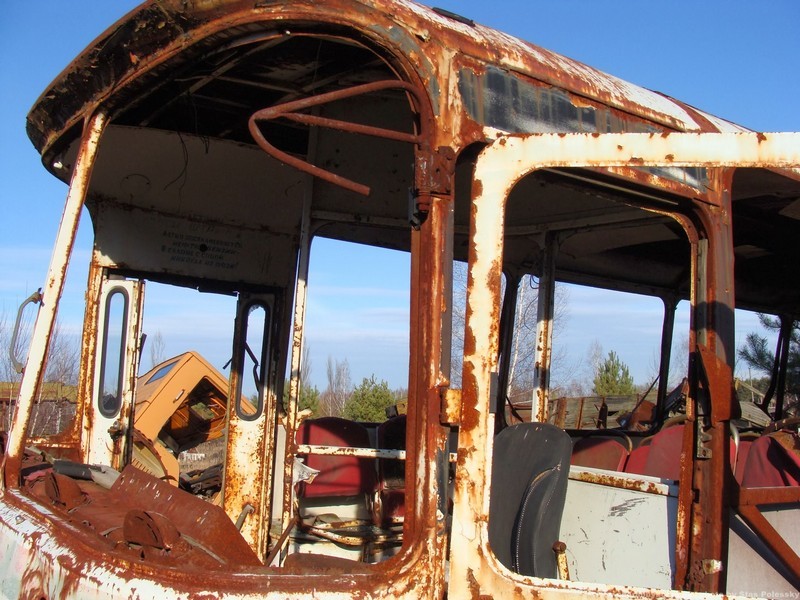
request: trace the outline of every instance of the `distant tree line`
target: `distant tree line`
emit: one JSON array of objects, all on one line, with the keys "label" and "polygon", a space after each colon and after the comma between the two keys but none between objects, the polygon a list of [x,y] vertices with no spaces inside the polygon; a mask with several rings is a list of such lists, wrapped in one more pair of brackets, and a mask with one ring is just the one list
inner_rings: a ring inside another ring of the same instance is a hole
[{"label": "distant tree line", "polygon": [[[363,379],[359,385],[353,386],[350,374],[349,364],[346,359],[340,360],[329,357],[326,366],[327,386],[322,392],[309,381],[312,366],[306,348],[303,352],[299,390],[299,410],[309,418],[328,416],[336,416],[363,422],[380,422],[386,420],[388,408],[407,398],[407,389],[391,389],[386,381],[382,379],[378,380],[374,374]],[[288,380],[284,388],[284,401],[288,401],[289,393]]]}]

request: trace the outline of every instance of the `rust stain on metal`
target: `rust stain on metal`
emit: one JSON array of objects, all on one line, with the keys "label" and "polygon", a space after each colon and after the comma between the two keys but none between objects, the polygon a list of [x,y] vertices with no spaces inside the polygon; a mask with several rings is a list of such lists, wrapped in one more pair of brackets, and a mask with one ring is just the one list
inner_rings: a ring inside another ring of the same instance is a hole
[{"label": "rust stain on metal", "polygon": [[632,479],[629,477],[622,477],[610,474],[590,471],[572,471],[569,478],[587,482],[617,488],[644,492],[653,494],[666,495],[669,493],[669,486],[644,479]]}]

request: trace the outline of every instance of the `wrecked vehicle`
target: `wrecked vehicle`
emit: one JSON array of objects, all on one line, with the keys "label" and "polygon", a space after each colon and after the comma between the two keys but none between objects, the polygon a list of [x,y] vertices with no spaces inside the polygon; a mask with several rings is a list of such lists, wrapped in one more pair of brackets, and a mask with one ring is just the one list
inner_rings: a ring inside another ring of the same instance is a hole
[{"label": "wrecked vehicle", "polygon": [[[50,173],[70,184],[2,462],[0,501],[0,594],[10,597],[426,598],[701,597],[697,594],[793,594],[800,581],[796,425],[782,420],[780,400],[767,428],[747,441],[731,425],[739,415],[733,389],[735,307],[778,315],[788,329],[800,313],[800,246],[800,142],[797,134],[758,134],[466,19],[404,0],[317,0],[313,2],[149,0],[106,31],[53,81],[29,113],[28,134]],[[312,245],[314,239],[347,242],[359,253],[375,248],[400,252],[408,267],[408,398],[405,412],[376,425],[336,417],[302,418],[298,404]],[[554,425],[548,412],[555,281],[642,295],[663,301],[660,373],[652,427],[642,430],[579,436]],[[174,486],[174,452],[193,447],[177,421],[167,439],[162,420],[148,426],[147,386],[159,383],[138,374],[146,287],[155,285],[230,298],[230,365],[223,421],[220,402],[188,403],[185,416],[219,429],[225,444],[217,504],[201,489]],[[55,436],[37,436],[28,428],[82,207],[87,208],[94,228],[75,420]],[[531,274],[538,279],[538,332],[529,422],[511,424],[505,418],[517,293]],[[676,304],[689,304],[685,409],[680,423],[664,418]],[[453,272],[456,261],[468,266],[463,323],[454,318]],[[787,363],[778,361],[775,377],[779,397]]]},{"label": "wrecked vehicle", "polygon": [[228,380],[197,352],[189,351],[160,363],[137,379],[131,464],[159,478],[197,493],[203,490],[208,496],[216,494],[221,486],[220,468],[224,461],[225,429],[228,401]]}]

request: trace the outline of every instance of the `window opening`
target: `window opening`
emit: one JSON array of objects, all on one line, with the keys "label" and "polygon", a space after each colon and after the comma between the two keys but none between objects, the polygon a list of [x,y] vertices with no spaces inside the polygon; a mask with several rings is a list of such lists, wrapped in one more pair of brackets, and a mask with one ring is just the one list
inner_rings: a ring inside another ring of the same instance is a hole
[{"label": "window opening", "polygon": [[301,374],[300,407],[302,420],[295,435],[300,459],[310,468],[320,472],[310,481],[299,484],[297,506],[299,527],[289,541],[289,554],[307,553],[345,557],[369,563],[379,562],[397,554],[402,544],[402,528],[405,511],[405,469],[407,384],[408,378],[410,254],[401,252],[315,237],[310,259],[303,367],[305,372]]},{"label": "window opening", "polygon": [[158,369],[153,375],[148,378],[147,382],[152,383],[166,376],[172,369],[177,363],[173,362],[169,364]]},{"label": "window opening", "polygon": [[[664,428],[664,439],[651,438],[661,457],[636,466],[638,446],[663,424],[655,423],[665,310],[672,310],[662,298],[685,298],[690,288],[691,255],[688,237],[680,223],[665,214],[644,210],[625,197],[548,172],[531,175],[514,188],[507,203],[504,242],[504,272],[519,273],[514,315],[503,313],[503,319],[513,319],[512,342],[501,345],[509,355],[501,358],[500,372],[507,371],[507,393],[511,402],[505,416],[510,425],[495,435],[489,518],[489,541],[496,556],[512,572],[551,578],[558,578],[557,554],[551,549],[556,541],[566,542],[568,571],[580,570],[580,580],[609,584],[671,587],[669,577],[654,583],[652,573],[634,573],[629,568],[631,557],[618,549],[647,547],[648,561],[667,574],[673,571],[682,424],[688,369],[689,331],[689,302],[679,302],[673,329],[668,416],[676,416],[675,426]],[[554,316],[546,325],[552,329],[546,423],[530,422],[536,385],[537,352],[526,353],[525,347],[543,342],[536,330],[539,276],[545,278],[545,253],[548,239],[555,239],[554,277],[557,281]],[[630,519],[646,519],[647,511],[657,510],[667,525],[645,541],[638,527],[620,527],[610,534],[606,523],[617,505],[635,506]],[[545,456],[550,460],[518,468],[527,456]],[[649,482],[646,490],[634,483],[644,478]],[[521,452],[522,440],[533,446]],[[548,452],[535,451],[547,443]]]},{"label": "window opening", "polygon": [[100,378],[100,391],[98,400],[100,413],[105,417],[110,418],[117,416],[121,406],[121,386],[124,370],[125,348],[126,342],[128,295],[124,289],[115,289],[108,295],[104,309],[105,315],[102,349],[102,360]]},{"label": "window opening", "polygon": [[258,301],[254,301],[246,306],[244,310],[246,317],[242,325],[245,329],[244,346],[241,350],[242,354],[242,372],[236,396],[236,410],[239,417],[245,420],[255,420],[262,414],[264,403],[264,396],[267,384],[268,370],[269,326],[269,307]]},{"label": "window opening", "polygon": [[165,477],[174,484],[196,495],[212,500],[220,490],[227,435],[226,424],[229,390],[228,365],[231,355],[233,326],[236,309],[235,295],[223,293],[200,293],[195,289],[149,280],[143,310],[143,335],[135,400],[134,425],[141,437],[135,443],[133,462],[139,468],[158,477]]}]

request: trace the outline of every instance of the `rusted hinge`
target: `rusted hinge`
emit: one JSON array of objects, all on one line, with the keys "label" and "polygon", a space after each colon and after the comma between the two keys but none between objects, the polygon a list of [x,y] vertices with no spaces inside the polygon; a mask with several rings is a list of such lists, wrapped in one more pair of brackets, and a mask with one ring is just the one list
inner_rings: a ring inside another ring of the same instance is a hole
[{"label": "rusted hinge", "polygon": [[441,146],[434,151],[428,151],[421,149],[416,152],[415,167],[414,211],[412,215],[412,223],[422,223],[430,209],[432,198],[437,196],[441,197],[448,196],[452,193],[452,177],[455,161],[455,152],[449,146]]}]

